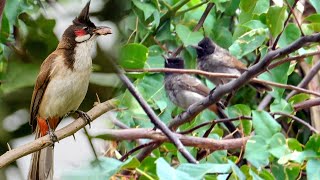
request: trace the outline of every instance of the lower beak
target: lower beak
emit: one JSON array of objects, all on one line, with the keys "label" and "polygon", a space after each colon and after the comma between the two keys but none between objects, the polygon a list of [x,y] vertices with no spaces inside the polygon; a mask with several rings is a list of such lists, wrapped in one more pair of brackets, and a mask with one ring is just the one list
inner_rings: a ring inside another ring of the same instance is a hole
[{"label": "lower beak", "polygon": [[112,34],[111,28],[104,26],[100,26],[95,28],[93,32],[98,35],[103,35]]}]

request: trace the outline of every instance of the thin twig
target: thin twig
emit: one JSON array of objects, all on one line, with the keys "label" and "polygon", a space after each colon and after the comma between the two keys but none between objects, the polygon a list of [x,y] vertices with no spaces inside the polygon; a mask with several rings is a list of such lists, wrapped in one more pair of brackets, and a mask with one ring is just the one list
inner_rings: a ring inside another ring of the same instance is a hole
[{"label": "thin twig", "polygon": [[186,13],[187,12],[188,12],[201,6],[208,3],[208,1],[204,1],[200,3],[187,9],[180,11],[179,10],[176,14],[176,17],[180,16]]},{"label": "thin twig", "polygon": [[156,141],[152,141],[145,143],[138,146],[132,149],[122,156],[119,160],[122,161],[126,160],[130,155],[139,150],[143,148],[154,144],[158,142]]},{"label": "thin twig", "polygon": [[319,134],[319,131],[317,130],[309,124],[307,123],[303,120],[297,117],[286,113],[280,112],[274,112],[269,114],[274,115],[278,115],[285,116],[291,118],[296,121],[310,129],[310,131],[315,132],[313,133]]},{"label": "thin twig", "polygon": [[[208,3],[206,8],[200,19],[197,24],[194,28],[193,30],[194,32],[199,30],[203,25],[203,24],[212,8],[215,5],[212,3]],[[179,46],[172,54],[172,57],[176,57],[183,49],[183,45]]]},{"label": "thin twig", "polygon": [[[304,31],[302,30],[300,22],[299,22],[297,17],[295,13],[294,14],[294,10],[290,5],[288,1],[289,0],[285,0],[287,5],[290,9],[290,11],[291,11],[294,18],[297,24],[301,34],[302,36],[306,35],[302,32]],[[298,2],[299,0],[296,1]]]},{"label": "thin twig", "polygon": [[227,122],[235,121],[243,119],[249,120],[253,118],[246,116],[238,116],[240,117],[230,118],[222,119],[214,120],[209,122],[205,122],[198,125],[190,129],[183,131],[177,133],[182,134],[187,134],[191,133],[196,130],[203,127],[208,125],[220,123]]},{"label": "thin twig", "polygon": [[[320,68],[320,61],[318,61],[310,70],[308,73],[302,80],[298,85],[297,87],[301,88],[305,88],[318,72],[319,72]],[[289,93],[286,98],[287,100],[289,99],[296,94],[297,94],[297,91],[293,91]]]},{"label": "thin twig", "polygon": [[98,156],[94,146],[92,142],[92,138],[88,132],[85,126],[84,129],[83,127],[86,136],[89,142],[91,149],[94,154],[95,158],[95,161],[98,162],[99,166],[101,167],[100,163],[99,162]]},{"label": "thin twig", "polygon": [[296,112],[300,110],[309,108],[315,106],[319,106],[320,104],[320,98],[315,98],[313,99],[309,99],[311,100],[304,101],[300,103],[298,103],[294,105],[294,109]]},{"label": "thin twig", "polygon": [[293,8],[294,9],[296,5],[299,0],[295,0],[294,5],[293,3],[292,9],[291,7],[287,18],[284,24],[284,26],[282,30],[278,36],[276,38],[274,44],[273,42],[272,50],[275,50],[278,42],[281,36],[289,21],[290,17],[293,12]]},{"label": "thin twig", "polygon": [[272,69],[284,63],[289,62],[295,60],[303,59],[310,56],[319,55],[320,53],[320,51],[316,51],[316,52],[307,53],[302,55],[296,56],[285,58],[276,62],[273,63],[268,66],[268,70]]}]

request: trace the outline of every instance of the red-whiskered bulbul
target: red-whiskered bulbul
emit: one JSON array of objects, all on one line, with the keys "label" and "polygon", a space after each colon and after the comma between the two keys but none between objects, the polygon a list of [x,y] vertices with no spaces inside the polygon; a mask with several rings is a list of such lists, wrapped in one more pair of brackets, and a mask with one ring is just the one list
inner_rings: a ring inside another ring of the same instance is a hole
[{"label": "red-whiskered bulbul", "polygon": [[[197,55],[197,59],[198,69],[205,71],[216,73],[228,73],[232,74],[239,75],[247,70],[247,67],[243,63],[233,56],[225,49],[219,46],[215,43],[210,39],[210,38],[206,37],[200,41],[197,46],[192,46],[196,49]],[[227,83],[233,79],[227,78],[211,77],[207,77],[211,82],[218,86],[218,85]],[[265,90],[270,91],[273,89],[266,85],[260,83],[250,82],[249,84],[255,88],[260,91],[264,91]]]},{"label": "red-whiskered bulbul", "polygon": [[[206,86],[197,78],[188,74],[179,73],[165,72],[164,84],[166,92],[170,100],[176,105],[181,108],[186,109],[193,104],[202,100],[210,94],[210,89]],[[175,58],[167,58],[165,63],[165,67],[167,68],[184,69],[184,60],[179,57]],[[221,118],[227,118],[219,104],[213,104],[208,108]],[[238,138],[241,136],[232,122],[225,122],[226,126],[231,133],[235,131],[234,136]]]},{"label": "red-whiskered bulbul", "polygon": [[[90,119],[88,115],[78,109],[86,94],[88,88],[91,71],[92,62],[91,55],[91,51],[98,35],[104,35],[111,34],[111,28],[102,26],[98,27],[89,19],[89,12],[90,0],[78,16],[73,20],[73,24],[68,27],[64,32],[56,50],[51,53],[44,61],[41,66],[40,71],[37,78],[32,97],[30,109],[30,124],[36,135],[36,139],[45,135],[48,133],[53,142],[57,141],[54,131],[61,120],[65,115],[71,112],[75,112],[89,123]],[[53,147],[47,147],[37,152],[33,153],[29,172],[28,179],[33,180],[45,180],[53,178]]]}]

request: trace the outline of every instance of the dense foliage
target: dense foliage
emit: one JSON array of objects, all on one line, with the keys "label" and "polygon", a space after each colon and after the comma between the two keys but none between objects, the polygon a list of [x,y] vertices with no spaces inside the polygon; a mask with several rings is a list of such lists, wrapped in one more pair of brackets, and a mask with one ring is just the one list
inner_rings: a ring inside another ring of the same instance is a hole
[{"label": "dense foliage", "polygon": [[[320,15],[320,3],[316,0],[311,0],[304,3],[292,0],[284,1],[254,0],[213,0],[209,1],[191,0],[155,0],[143,1],[137,0],[108,1],[101,10],[92,15],[102,20],[112,20],[117,26],[120,34],[119,41],[115,47],[119,49],[118,61],[121,67],[128,70],[147,68],[163,68],[164,62],[162,55],[170,56],[180,45],[185,46],[180,54],[185,60],[187,69],[196,69],[196,51],[189,45],[195,45],[205,36],[212,38],[217,44],[227,49],[249,67],[256,63],[272,50],[286,47],[302,36],[314,34],[319,31]],[[315,97],[306,93],[288,94],[292,91],[273,86],[273,91],[260,94],[250,86],[242,86],[235,94],[225,112],[230,118],[248,116],[252,117],[252,120],[238,118],[234,123],[246,136],[251,136],[244,148],[214,151],[199,160],[199,164],[189,164],[172,143],[165,143],[154,150],[151,155],[140,161],[135,156],[139,151],[130,156],[125,162],[115,160],[137,146],[137,141],[121,141],[115,148],[115,156],[101,158],[101,166],[85,167],[75,172],[67,172],[64,178],[85,177],[115,177],[130,176],[142,179],[225,179],[231,174],[231,179],[296,179],[301,178],[320,179],[320,139],[318,134],[312,132],[310,128],[286,116],[274,115],[280,112],[298,117],[310,124],[319,132],[320,127],[314,114],[320,113],[318,109],[296,109],[295,105]],[[8,0],[2,18],[0,42],[0,97],[0,114],[1,120],[20,109],[28,107],[34,82],[40,63],[57,46],[58,40],[53,31],[55,20],[45,18],[39,11],[40,6],[32,1],[14,1]],[[113,86],[113,84],[105,82],[119,80],[106,73],[112,71],[105,58],[113,59],[108,52],[102,52],[98,49],[91,85],[83,107],[89,109],[96,100],[95,93],[97,92],[102,100],[107,100],[113,95],[119,100],[117,118],[131,128],[150,128],[154,127],[147,115],[127,89]],[[128,72],[127,76],[131,79],[137,89],[165,124],[184,111],[170,102],[165,92],[163,84],[164,73]],[[308,73],[311,67],[319,61],[318,56],[308,56],[283,63],[259,75],[258,79],[297,86]],[[25,116],[14,130],[7,130],[0,124],[0,152],[4,154],[9,140],[31,133]],[[179,127],[177,132],[183,132],[218,117],[206,109],[192,121]],[[298,56],[317,51],[318,43],[311,43],[296,51],[290,53],[289,57]],[[217,124],[208,137],[219,140],[228,135],[223,124]],[[199,31],[193,31],[209,3],[215,3]],[[210,126],[204,126],[193,131],[187,135],[201,137]],[[189,152],[195,157],[200,148],[188,147]],[[308,89],[319,92],[319,80]],[[214,88],[214,85],[202,77],[197,75],[208,87]],[[114,140],[114,138],[102,134],[96,137],[108,140]],[[110,93],[113,88],[118,90],[114,93]],[[286,57],[272,61],[279,62]]]}]

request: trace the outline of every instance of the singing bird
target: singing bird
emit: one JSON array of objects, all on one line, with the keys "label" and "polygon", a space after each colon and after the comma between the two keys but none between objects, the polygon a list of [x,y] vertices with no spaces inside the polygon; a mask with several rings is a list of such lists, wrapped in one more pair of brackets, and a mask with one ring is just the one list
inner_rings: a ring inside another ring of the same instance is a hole
[{"label": "singing bird", "polygon": [[[191,105],[204,99],[210,93],[210,89],[206,86],[197,78],[188,74],[167,72],[165,73],[164,84],[165,90],[170,100],[176,105],[184,109],[188,109]],[[165,67],[167,68],[184,69],[184,60],[179,57],[174,58],[167,58],[165,63]],[[218,104],[214,104],[209,107],[209,109],[221,118],[227,118],[222,109]],[[234,136],[237,138],[242,137],[232,122],[225,122],[226,126],[231,133],[235,131]]]},{"label": "singing bird", "polygon": [[[51,141],[55,142],[58,140],[54,133],[54,131],[63,117],[70,112],[74,112],[90,123],[90,118],[86,113],[78,109],[86,94],[88,87],[92,64],[91,53],[94,44],[98,36],[103,35],[111,34],[111,28],[103,26],[96,26],[89,18],[89,12],[90,0],[78,16],[73,20],[73,24],[68,27],[64,32],[56,50],[51,53],[42,63],[36,82],[33,93],[30,108],[30,124],[35,132],[36,139],[49,133]],[[37,152],[33,153],[29,172],[28,179],[33,180],[42,180],[53,179],[53,147],[47,147]]]},{"label": "singing bird", "polygon": [[[197,55],[197,59],[198,69],[205,71],[216,73],[228,73],[237,75],[241,75],[243,72],[247,71],[247,67],[243,63],[233,56],[225,49],[219,46],[215,43],[214,43],[210,38],[206,37],[200,41],[197,46],[192,46],[196,49]],[[218,85],[227,83],[233,79],[228,78],[212,77],[206,77],[213,83],[218,86]],[[261,92],[266,90],[271,92],[272,88],[266,85],[260,83],[250,82],[249,84]]]}]

